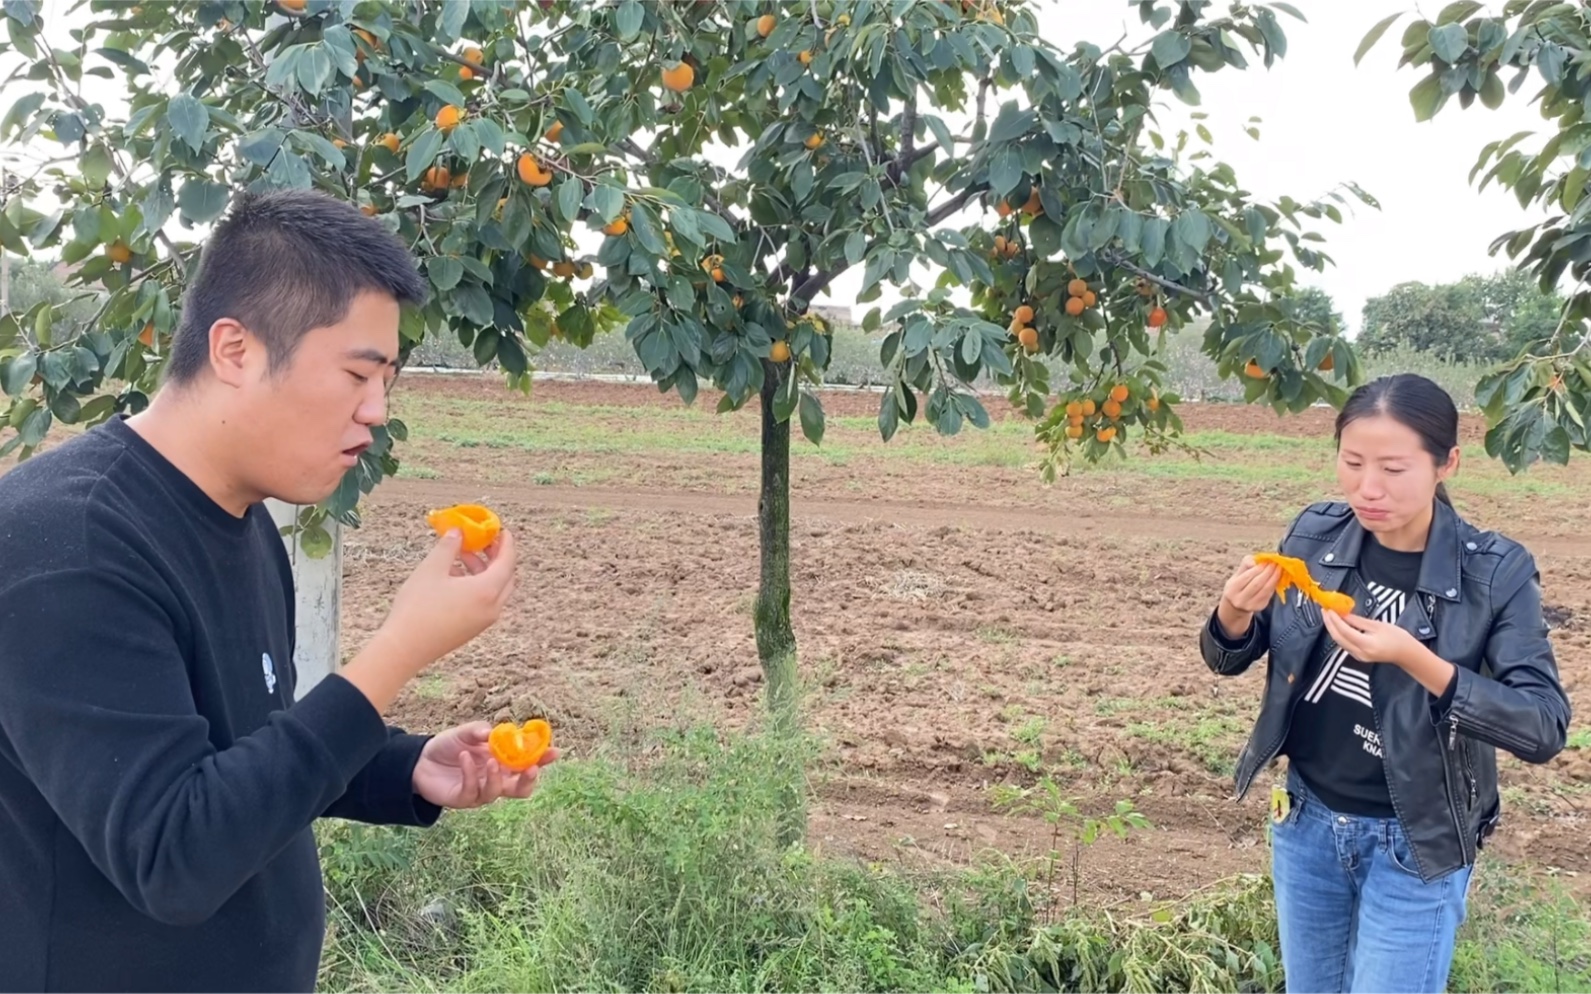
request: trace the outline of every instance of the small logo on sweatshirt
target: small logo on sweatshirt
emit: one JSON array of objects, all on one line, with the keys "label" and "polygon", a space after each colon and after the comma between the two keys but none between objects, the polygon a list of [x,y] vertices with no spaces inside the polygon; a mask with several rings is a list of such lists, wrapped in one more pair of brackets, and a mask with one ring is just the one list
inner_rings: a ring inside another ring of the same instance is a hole
[{"label": "small logo on sweatshirt", "polygon": [[268,692],[274,693],[277,685],[277,679],[273,662],[268,652],[261,655],[265,682]]}]

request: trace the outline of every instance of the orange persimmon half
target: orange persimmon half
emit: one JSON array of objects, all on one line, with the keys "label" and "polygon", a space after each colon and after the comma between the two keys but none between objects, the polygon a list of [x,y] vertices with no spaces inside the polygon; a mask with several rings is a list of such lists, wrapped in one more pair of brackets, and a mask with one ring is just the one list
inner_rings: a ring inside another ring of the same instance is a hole
[{"label": "orange persimmon half", "polygon": [[458,528],[462,536],[462,552],[477,553],[485,549],[497,538],[501,525],[498,516],[488,508],[475,504],[461,504],[446,508],[431,510],[425,519],[440,537],[452,528]]},{"label": "orange persimmon half", "polygon": [[1259,565],[1276,565],[1282,573],[1277,585],[1277,594],[1285,599],[1288,588],[1296,586],[1302,595],[1314,601],[1323,608],[1342,614],[1351,613],[1356,605],[1353,598],[1346,594],[1322,589],[1309,573],[1307,565],[1300,559],[1273,553],[1256,553],[1253,558]]},{"label": "orange persimmon half", "polygon": [[536,763],[551,745],[552,731],[549,723],[543,719],[531,719],[521,725],[505,722],[497,724],[489,734],[488,746],[495,759],[505,767],[517,772],[528,769]]}]

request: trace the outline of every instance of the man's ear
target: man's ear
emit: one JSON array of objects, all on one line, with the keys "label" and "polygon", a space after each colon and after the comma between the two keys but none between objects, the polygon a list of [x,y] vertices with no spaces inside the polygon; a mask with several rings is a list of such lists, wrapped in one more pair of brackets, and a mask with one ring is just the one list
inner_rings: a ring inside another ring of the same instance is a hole
[{"label": "man's ear", "polygon": [[251,354],[260,344],[242,324],[231,318],[220,318],[210,326],[208,340],[209,344],[208,357],[212,371],[222,383],[235,387],[243,385],[247,378],[247,371],[252,358]]}]

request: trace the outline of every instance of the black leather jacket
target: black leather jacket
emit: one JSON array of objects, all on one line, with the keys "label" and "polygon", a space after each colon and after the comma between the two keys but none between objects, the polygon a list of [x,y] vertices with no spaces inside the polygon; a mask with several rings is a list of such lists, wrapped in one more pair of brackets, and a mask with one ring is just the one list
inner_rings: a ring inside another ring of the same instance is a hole
[{"label": "black leather jacket", "polygon": [[[1437,699],[1396,665],[1372,666],[1371,694],[1393,807],[1406,834],[1421,878],[1430,881],[1471,863],[1500,818],[1495,749],[1502,748],[1528,763],[1545,763],[1564,748],[1572,710],[1560,682],[1543,612],[1539,576],[1533,556],[1517,542],[1467,524],[1448,504],[1437,501],[1417,588],[1398,624],[1458,670],[1450,692]],[[1224,638],[1213,613],[1201,632],[1201,650],[1206,663],[1219,675],[1239,675],[1263,655],[1269,654],[1263,703],[1250,738],[1239,757],[1235,776],[1236,798],[1243,798],[1258,773],[1273,762],[1286,739],[1295,706],[1303,694],[1316,643],[1325,631],[1318,608],[1291,590],[1286,601],[1276,598],[1256,617],[1241,643]],[[1322,502],[1309,507],[1289,526],[1279,552],[1303,560],[1323,589],[1341,590],[1358,561],[1365,532],[1346,502]]]}]

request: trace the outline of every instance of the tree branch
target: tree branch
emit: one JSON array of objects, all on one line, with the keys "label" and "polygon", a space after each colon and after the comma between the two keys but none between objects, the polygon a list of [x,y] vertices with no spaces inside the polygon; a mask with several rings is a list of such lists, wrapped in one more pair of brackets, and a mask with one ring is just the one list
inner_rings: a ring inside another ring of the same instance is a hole
[{"label": "tree branch", "polygon": [[926,218],[926,224],[930,227],[941,222],[985,190],[985,186],[970,186],[953,198],[930,210]]},{"label": "tree branch", "polygon": [[[617,147],[622,151],[627,152],[637,158],[646,166],[655,168],[657,164],[654,156],[631,138],[626,137],[618,142]],[[726,209],[716,195],[709,191],[703,191],[703,202],[716,214],[733,228],[738,230],[739,226],[736,220]]]},{"label": "tree branch", "polygon": [[[850,268],[848,264],[833,269],[821,271],[803,280],[791,293],[791,297],[809,301],[819,292],[825,288],[836,278]],[[967,188],[954,197],[931,210],[925,218],[925,225],[931,227],[943,221],[983,191],[984,187],[979,184]],[[872,248],[870,243],[868,250]]]},{"label": "tree branch", "polygon": [[1188,295],[1209,305],[1212,301],[1208,293],[1158,276],[1111,252],[1101,252],[1100,259],[1105,262],[1123,268],[1162,288],[1176,293]]}]

